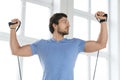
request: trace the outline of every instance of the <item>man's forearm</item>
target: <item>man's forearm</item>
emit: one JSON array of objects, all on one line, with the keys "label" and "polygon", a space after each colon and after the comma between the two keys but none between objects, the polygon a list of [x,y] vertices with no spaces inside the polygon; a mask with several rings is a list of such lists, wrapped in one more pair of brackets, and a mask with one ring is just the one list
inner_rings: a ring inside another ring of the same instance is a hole
[{"label": "man's forearm", "polygon": [[17,40],[16,33],[15,29],[11,29],[10,32],[10,45],[12,52],[12,54],[15,54],[20,47],[20,46]]},{"label": "man's forearm", "polygon": [[102,22],[104,23],[101,23],[101,28],[99,36],[97,41],[102,47],[106,47],[107,42],[108,38],[107,23],[106,22]]}]

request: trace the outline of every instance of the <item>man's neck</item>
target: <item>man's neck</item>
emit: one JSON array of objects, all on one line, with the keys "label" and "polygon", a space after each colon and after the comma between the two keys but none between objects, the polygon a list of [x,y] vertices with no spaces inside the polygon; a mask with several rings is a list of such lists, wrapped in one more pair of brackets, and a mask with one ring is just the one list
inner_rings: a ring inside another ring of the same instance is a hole
[{"label": "man's neck", "polygon": [[57,41],[59,41],[63,39],[65,37],[63,35],[56,33],[58,34],[54,33],[53,34],[53,38]]}]

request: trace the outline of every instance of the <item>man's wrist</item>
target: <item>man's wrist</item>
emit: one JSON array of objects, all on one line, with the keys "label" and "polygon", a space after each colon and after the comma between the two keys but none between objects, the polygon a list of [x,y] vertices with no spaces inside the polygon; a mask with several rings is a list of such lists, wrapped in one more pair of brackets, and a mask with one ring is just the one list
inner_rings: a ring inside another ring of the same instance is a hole
[{"label": "man's wrist", "polygon": [[102,19],[101,21],[100,19],[100,23],[107,22],[107,20],[106,19]]}]

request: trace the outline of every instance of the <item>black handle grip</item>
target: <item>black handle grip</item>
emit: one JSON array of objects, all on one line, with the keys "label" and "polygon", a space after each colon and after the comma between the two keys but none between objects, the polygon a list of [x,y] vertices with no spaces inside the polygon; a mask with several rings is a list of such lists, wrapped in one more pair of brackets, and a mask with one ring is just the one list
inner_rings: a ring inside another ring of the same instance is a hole
[{"label": "black handle grip", "polygon": [[106,14],[102,15],[107,18],[108,15]]},{"label": "black handle grip", "polygon": [[9,22],[8,25],[10,26],[18,23],[19,22],[13,23],[14,22]]},{"label": "black handle grip", "polygon": [[[9,27],[12,25],[17,24],[19,22],[12,23],[14,22],[10,22],[8,23]],[[18,30],[19,29],[21,25],[21,20],[20,23],[16,30],[17,32]]]}]

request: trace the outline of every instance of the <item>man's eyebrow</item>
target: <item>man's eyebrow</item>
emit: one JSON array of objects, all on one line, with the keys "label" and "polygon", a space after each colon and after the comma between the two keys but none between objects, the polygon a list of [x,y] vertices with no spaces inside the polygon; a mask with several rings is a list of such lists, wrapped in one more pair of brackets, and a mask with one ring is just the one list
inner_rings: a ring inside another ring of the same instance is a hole
[{"label": "man's eyebrow", "polygon": [[63,19],[60,21],[67,21],[67,19]]}]

